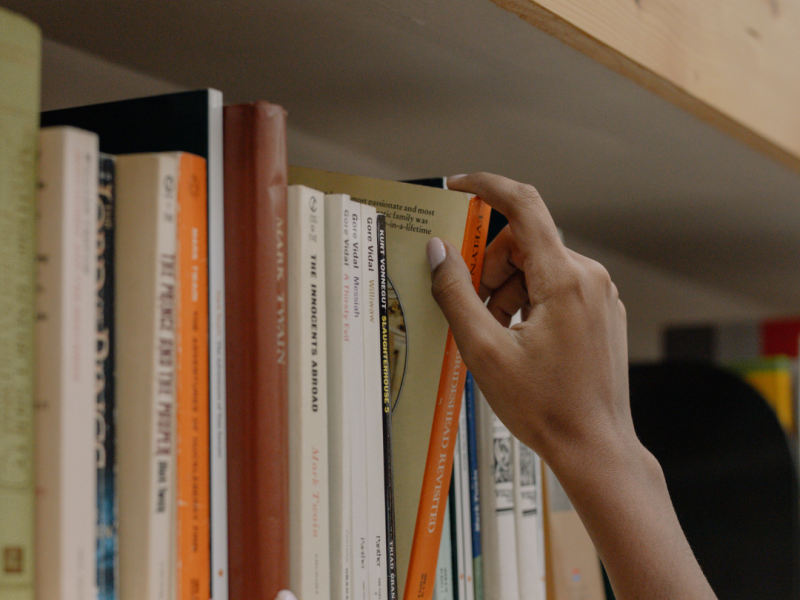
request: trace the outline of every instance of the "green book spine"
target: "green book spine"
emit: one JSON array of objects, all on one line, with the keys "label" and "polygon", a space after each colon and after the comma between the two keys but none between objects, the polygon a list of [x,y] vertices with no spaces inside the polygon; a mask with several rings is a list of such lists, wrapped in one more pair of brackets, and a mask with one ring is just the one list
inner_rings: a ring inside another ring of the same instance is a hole
[{"label": "green book spine", "polygon": [[27,20],[0,8],[0,147],[0,600],[32,600],[34,596],[34,504],[33,444],[35,288],[35,215],[36,163],[40,85],[41,37],[38,28]]}]

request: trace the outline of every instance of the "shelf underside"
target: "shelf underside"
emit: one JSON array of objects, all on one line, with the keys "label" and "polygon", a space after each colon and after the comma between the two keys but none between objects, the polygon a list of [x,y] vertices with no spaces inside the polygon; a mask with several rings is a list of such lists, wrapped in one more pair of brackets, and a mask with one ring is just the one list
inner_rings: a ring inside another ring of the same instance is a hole
[{"label": "shelf underside", "polygon": [[[38,21],[47,38],[96,54],[116,63],[187,87],[215,87],[224,91],[227,103],[265,98],[288,108],[295,139],[313,140],[335,151],[312,165],[385,177],[420,177],[487,169],[536,184],[560,227],[591,242],[784,311],[800,310],[800,286],[789,283],[800,274],[800,176],[769,160],[485,0],[319,1],[315,0],[144,2],[60,0],[56,3],[6,0],[3,4]],[[310,159],[311,154],[302,147],[292,150],[296,160]]]}]

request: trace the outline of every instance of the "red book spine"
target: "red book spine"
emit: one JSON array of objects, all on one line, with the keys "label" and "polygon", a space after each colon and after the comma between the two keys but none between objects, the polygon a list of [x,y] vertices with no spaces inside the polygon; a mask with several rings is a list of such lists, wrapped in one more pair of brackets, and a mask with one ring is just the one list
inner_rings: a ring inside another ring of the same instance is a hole
[{"label": "red book spine", "polygon": [[229,513],[229,600],[251,600],[257,598],[274,598],[278,591],[289,587],[289,482],[287,358],[286,353],[286,216],[287,172],[285,111],[279,106],[260,102],[253,104],[225,107],[224,112],[225,246],[226,302],[228,503]]}]

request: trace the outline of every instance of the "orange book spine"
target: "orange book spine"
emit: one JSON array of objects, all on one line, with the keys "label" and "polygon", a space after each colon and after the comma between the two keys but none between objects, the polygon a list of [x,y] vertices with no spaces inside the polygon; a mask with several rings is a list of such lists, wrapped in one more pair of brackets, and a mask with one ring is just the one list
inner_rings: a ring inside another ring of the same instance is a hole
[{"label": "orange book spine", "polygon": [[209,410],[208,333],[207,175],[205,159],[185,152],[181,155],[178,187],[178,296],[177,391],[177,511],[176,546],[177,600],[208,600],[210,594]]},{"label": "orange book spine", "polygon": [[[436,569],[443,525],[444,511],[451,477],[455,442],[467,369],[463,364],[452,334],[448,329],[446,344],[421,492],[404,595],[404,600],[430,600],[433,595]],[[476,196],[470,203],[461,254],[470,270],[473,285],[477,292],[480,282],[491,208]]]}]

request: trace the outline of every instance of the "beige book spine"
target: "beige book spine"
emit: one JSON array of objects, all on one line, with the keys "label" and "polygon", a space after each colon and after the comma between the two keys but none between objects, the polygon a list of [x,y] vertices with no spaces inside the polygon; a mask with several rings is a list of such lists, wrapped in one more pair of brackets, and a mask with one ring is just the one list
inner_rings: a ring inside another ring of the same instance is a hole
[{"label": "beige book spine", "polygon": [[117,369],[120,598],[173,600],[175,592],[175,366],[176,237],[178,158],[174,153],[119,156],[117,164],[117,313]]},{"label": "beige book spine", "polygon": [[37,597],[64,600],[88,600],[96,597],[95,541],[96,536],[95,379],[95,244],[94,228],[98,197],[98,140],[96,135],[71,128],[44,129],[41,134],[40,187],[38,198],[38,249],[36,459],[37,495],[36,521]]}]

